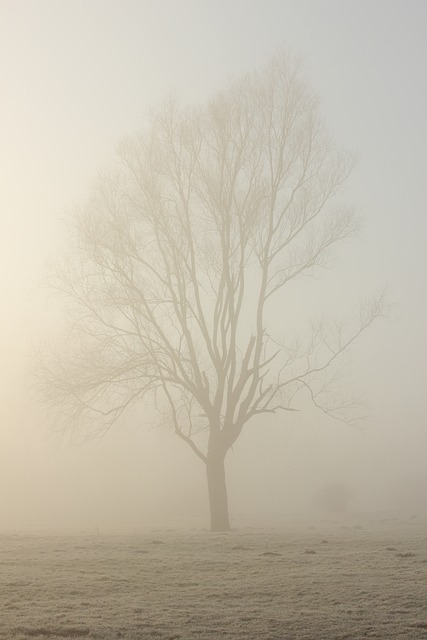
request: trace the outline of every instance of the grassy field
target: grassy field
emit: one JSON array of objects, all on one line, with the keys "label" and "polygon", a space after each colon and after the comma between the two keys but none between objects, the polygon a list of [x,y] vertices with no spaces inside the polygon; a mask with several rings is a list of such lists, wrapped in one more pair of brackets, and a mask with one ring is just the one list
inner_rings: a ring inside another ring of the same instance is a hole
[{"label": "grassy field", "polygon": [[378,518],[294,522],[271,529],[241,528],[229,534],[214,534],[201,530],[164,530],[94,535],[86,533],[61,535],[0,533],[0,640],[57,639],[113,639],[140,640],[153,638],[193,640],[222,638],[256,640],[322,640],[370,638],[420,640],[427,637],[427,522],[416,519]]}]

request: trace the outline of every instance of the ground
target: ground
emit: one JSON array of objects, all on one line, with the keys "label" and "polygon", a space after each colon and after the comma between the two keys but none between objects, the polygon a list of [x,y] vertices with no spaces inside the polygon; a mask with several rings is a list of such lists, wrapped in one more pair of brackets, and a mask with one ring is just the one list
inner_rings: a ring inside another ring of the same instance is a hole
[{"label": "ground", "polygon": [[427,637],[427,522],[415,516],[403,519],[377,515],[366,518],[355,517],[294,520],[271,528],[242,526],[228,534],[210,533],[201,529],[151,530],[115,533],[95,531],[56,535],[43,533],[0,533],[0,640],[83,638],[87,640],[142,640],[155,638],[167,640],[195,640],[227,638],[237,640],[335,640],[367,638],[421,640]]}]

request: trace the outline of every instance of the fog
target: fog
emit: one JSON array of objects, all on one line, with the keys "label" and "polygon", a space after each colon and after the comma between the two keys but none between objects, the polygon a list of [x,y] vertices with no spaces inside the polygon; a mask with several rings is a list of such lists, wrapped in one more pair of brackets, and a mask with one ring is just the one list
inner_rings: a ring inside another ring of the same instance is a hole
[{"label": "fog", "polygon": [[427,5],[421,1],[352,2],[348,0],[180,1],[21,1],[2,0],[0,11],[1,103],[0,188],[0,324],[0,529],[151,526],[193,523],[204,528],[208,523],[207,489],[204,467],[187,446],[153,419],[151,410],[142,406],[100,440],[85,443],[47,428],[46,409],[36,404],[30,372],[32,350],[47,339],[60,319],[60,311],[40,287],[45,263],[59,255],[67,242],[66,211],[86,196],[99,169],[113,165],[116,145],[123,137],[140,129],[152,108],[171,90],[184,101],[203,103],[232,77],[263,65],[283,45],[304,54],[311,85],[321,98],[321,110],[337,143],[358,153],[358,163],[348,183],[345,199],[356,204],[364,217],[363,233],[337,247],[334,267],[315,280],[296,283],[289,295],[295,325],[306,314],[317,314],[331,310],[339,317],[353,314],[363,297],[387,284],[392,308],[388,319],[376,322],[351,351],[348,385],[364,397],[370,410],[360,429],[332,421],[313,409],[251,421],[226,458],[226,470],[232,525],[247,521],[264,523],[319,509],[319,496],[329,485],[343,486],[351,497],[347,508],[356,512],[381,511],[415,514],[426,512],[427,468],[424,461],[427,444],[425,386],[427,378],[426,213],[427,78],[425,73]]}]

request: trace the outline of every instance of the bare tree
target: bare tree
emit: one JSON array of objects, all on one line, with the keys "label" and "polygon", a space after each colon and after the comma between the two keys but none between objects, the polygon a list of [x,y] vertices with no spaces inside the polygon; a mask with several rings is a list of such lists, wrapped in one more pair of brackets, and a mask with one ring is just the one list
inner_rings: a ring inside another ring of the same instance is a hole
[{"label": "bare tree", "polygon": [[359,323],[350,333],[337,326],[315,324],[306,347],[282,343],[268,330],[272,299],[285,295],[286,284],[325,265],[331,247],[357,230],[358,223],[353,211],[339,202],[339,192],[351,169],[352,159],[335,149],[318,114],[318,102],[307,87],[298,61],[282,54],[261,70],[239,79],[202,108],[182,108],[172,100],[154,115],[150,128],[120,146],[118,168],[110,175],[101,177],[87,203],[73,214],[74,250],[55,269],[54,286],[68,297],[72,314],[66,347],[44,361],[41,377],[46,400],[58,403],[63,418],[76,426],[86,417],[95,429],[108,429],[127,409],[151,395],[160,412],[206,467],[212,530],[230,529],[224,465],[226,454],[251,419],[264,414],[295,411],[297,395],[303,394],[325,413],[345,420],[352,401],[331,401],[333,376],[327,375],[350,344],[381,313],[381,299],[363,307]]}]

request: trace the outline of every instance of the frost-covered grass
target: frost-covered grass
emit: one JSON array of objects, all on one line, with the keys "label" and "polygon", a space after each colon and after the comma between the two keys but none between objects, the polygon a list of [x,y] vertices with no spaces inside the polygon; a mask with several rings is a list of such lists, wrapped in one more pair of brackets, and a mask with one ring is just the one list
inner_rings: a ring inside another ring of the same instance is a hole
[{"label": "frost-covered grass", "polygon": [[42,535],[0,534],[0,640],[46,639],[54,640],[75,638],[109,640],[120,638],[131,640],[155,638],[192,640],[224,638],[247,640],[321,640],[371,638],[417,640],[427,637],[427,523],[419,520],[377,519],[368,520],[295,522],[273,529],[241,528],[229,534],[213,534],[199,530],[170,530],[108,535]]}]

